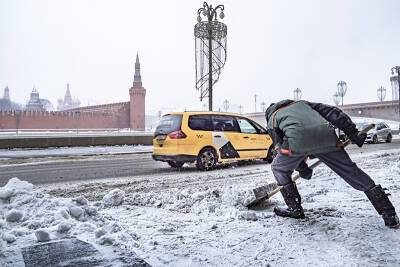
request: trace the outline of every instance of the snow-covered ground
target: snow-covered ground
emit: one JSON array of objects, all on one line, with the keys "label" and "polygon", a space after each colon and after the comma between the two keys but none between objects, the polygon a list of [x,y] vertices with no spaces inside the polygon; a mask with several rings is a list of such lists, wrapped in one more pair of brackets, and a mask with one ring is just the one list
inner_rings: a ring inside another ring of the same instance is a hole
[{"label": "snow-covered ground", "polygon": [[6,186],[0,188],[0,266],[25,266],[20,249],[26,247],[51,240],[61,240],[75,237],[92,244],[105,256],[107,266],[130,266],[123,263],[127,259],[131,259],[134,246],[136,246],[136,237],[123,229],[118,222],[99,213],[102,208],[121,204],[124,197],[124,192],[118,189],[106,194],[101,202],[91,203],[84,197],[78,197],[73,199],[55,198],[48,195],[39,190],[34,189],[32,184],[22,181],[17,178],[11,178]]},{"label": "snow-covered ground", "polygon": [[[95,244],[100,248],[130,248],[153,266],[282,266],[398,266],[400,262],[400,230],[387,229],[364,194],[353,189],[324,165],[319,167],[311,180],[300,180],[299,187],[307,218],[300,220],[276,217],[273,213],[273,206],[284,204],[280,195],[272,198],[262,207],[256,210],[248,210],[244,205],[251,197],[251,189],[273,180],[269,164],[260,163],[241,167],[228,167],[209,172],[188,172],[184,169],[178,172],[130,178],[122,178],[89,183],[76,183],[36,187],[31,190],[31,185],[24,185],[27,192],[14,191],[12,184],[0,190],[0,229],[5,240],[13,240],[12,234],[16,240],[10,243],[2,242],[0,251],[16,249],[36,242],[35,230],[44,228],[54,240],[66,235],[76,236]],[[392,194],[391,199],[396,207],[400,207],[400,149],[394,149],[385,152],[361,153],[352,156],[354,161]],[[21,211],[23,216],[18,222],[7,222],[6,218],[11,210]],[[96,237],[101,229],[106,231],[105,237]],[[84,195],[89,201],[80,200]],[[59,233],[70,226],[69,231]],[[10,194],[7,201],[1,200]],[[13,256],[7,253],[8,260]]]},{"label": "snow-covered ground", "polygon": [[68,147],[54,148],[32,149],[0,149],[0,159],[15,158],[48,157],[72,156],[91,155],[118,154],[125,154],[135,153],[152,152],[153,150],[152,146],[132,145],[124,145],[122,146],[101,146],[79,147]]}]

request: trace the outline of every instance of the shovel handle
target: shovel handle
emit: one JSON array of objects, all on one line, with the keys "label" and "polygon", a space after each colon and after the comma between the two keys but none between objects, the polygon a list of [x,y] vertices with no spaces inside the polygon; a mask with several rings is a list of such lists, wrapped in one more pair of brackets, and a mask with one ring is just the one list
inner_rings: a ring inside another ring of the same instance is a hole
[{"label": "shovel handle", "polygon": [[[370,124],[358,133],[360,134],[358,135],[366,133],[375,127],[375,124]],[[283,187],[284,186],[278,186],[277,188],[268,193],[268,197],[266,198],[269,198],[279,192]],[[309,168],[312,169],[316,168],[318,166],[322,163],[320,160],[317,160],[317,161],[310,165]],[[300,178],[299,172],[293,176],[292,177],[292,181],[294,182]],[[351,140],[348,139],[343,143],[344,147],[349,146],[347,145],[351,144]]]}]

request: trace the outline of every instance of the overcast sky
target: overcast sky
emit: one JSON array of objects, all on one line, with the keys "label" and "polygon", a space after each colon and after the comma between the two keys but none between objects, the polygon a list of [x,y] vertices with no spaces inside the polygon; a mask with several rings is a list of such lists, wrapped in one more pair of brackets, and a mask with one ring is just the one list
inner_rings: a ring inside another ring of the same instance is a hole
[{"label": "overcast sky", "polygon": [[[196,22],[196,10],[202,6],[202,1],[180,1],[60,0],[0,0],[0,90],[8,84],[12,100],[22,103],[27,101],[34,84],[43,98],[49,98],[56,106],[56,100],[65,94],[66,84],[70,83],[71,94],[80,99],[83,105],[128,101],[129,97],[128,91],[133,81],[135,56],[138,50],[141,62],[143,86],[147,89],[146,108],[150,114],[160,109],[166,110],[201,109],[203,104],[199,102],[199,93],[195,90],[194,49],[193,27]],[[400,0],[374,0],[298,1],[233,1],[209,1],[225,5],[225,17],[222,21],[228,25],[228,58],[219,81],[215,86],[215,106],[222,106],[223,99],[228,99],[232,106],[242,104],[245,112],[254,112],[254,94],[258,94],[258,103],[275,101],[293,97],[293,90],[298,86],[303,92],[303,99],[333,104],[332,98],[339,80],[348,82],[348,90],[344,103],[378,101],[376,88],[383,86],[389,91],[386,100],[391,100],[390,67],[400,64]]]}]

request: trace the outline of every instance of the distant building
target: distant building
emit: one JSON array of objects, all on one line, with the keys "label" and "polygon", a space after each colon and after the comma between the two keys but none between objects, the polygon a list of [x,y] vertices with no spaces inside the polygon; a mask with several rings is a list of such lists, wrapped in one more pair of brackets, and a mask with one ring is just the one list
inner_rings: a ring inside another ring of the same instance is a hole
[{"label": "distant building", "polygon": [[20,105],[11,101],[10,97],[10,93],[9,88],[7,85],[4,90],[4,93],[3,98],[0,98],[0,110],[9,111],[13,110],[17,110],[21,109]]},{"label": "distant building", "polygon": [[52,104],[49,100],[45,99],[41,99],[39,96],[39,93],[35,87],[34,87],[30,95],[30,98],[26,105],[25,110],[30,111],[44,111],[53,110],[54,108]]},{"label": "distant building", "polygon": [[75,98],[73,99],[70,92],[69,85],[68,83],[67,85],[67,90],[65,94],[64,99],[58,99],[58,103],[57,110],[61,111],[64,110],[72,109],[80,107],[80,103],[79,99]]}]

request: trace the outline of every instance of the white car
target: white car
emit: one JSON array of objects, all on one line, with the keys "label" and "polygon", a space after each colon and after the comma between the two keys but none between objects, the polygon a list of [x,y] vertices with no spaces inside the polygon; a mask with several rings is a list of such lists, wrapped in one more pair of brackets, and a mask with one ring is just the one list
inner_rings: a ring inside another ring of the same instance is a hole
[{"label": "white car", "polygon": [[[392,141],[392,133],[390,128],[387,124],[383,122],[378,122],[380,123],[376,123],[375,127],[372,130],[368,131],[366,141],[368,143],[372,143],[376,144],[382,141],[389,143]],[[357,124],[358,131],[359,130],[361,130],[367,126],[369,124],[359,123],[361,124]]]}]

